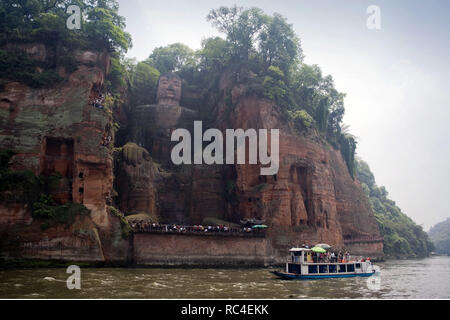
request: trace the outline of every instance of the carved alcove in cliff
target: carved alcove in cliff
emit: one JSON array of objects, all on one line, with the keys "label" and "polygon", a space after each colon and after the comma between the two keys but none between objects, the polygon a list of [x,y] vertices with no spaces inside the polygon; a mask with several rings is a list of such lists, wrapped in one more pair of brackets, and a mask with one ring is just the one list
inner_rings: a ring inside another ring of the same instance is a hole
[{"label": "carved alcove in cliff", "polygon": [[292,226],[299,225],[305,225],[316,226],[316,219],[314,209],[312,183],[312,168],[305,165],[296,165],[291,165],[289,176],[289,183],[292,194],[291,201],[291,220]]},{"label": "carved alcove in cliff", "polygon": [[74,167],[74,143],[72,139],[68,139],[51,137],[46,137],[44,140],[44,147],[41,168],[41,173],[45,175],[50,175],[58,172],[62,177],[57,191],[54,192],[53,197],[55,200],[61,203],[72,201],[72,187]]},{"label": "carved alcove in cliff", "polygon": [[238,201],[236,184],[237,174],[236,169],[234,165],[225,165],[222,174],[222,182],[224,185],[223,189],[224,191],[223,199],[226,203],[226,209],[223,218],[228,221],[237,221],[241,218],[239,215],[239,203]]},{"label": "carved alcove in cliff", "polygon": [[13,102],[6,98],[2,98],[1,100],[0,98],[0,109],[4,109],[10,111],[10,112],[14,111],[14,106]]}]

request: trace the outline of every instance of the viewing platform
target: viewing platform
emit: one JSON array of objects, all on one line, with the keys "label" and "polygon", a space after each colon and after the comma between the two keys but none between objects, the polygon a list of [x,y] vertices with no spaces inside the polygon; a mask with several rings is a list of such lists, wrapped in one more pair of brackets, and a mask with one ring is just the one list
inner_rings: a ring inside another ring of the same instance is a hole
[{"label": "viewing platform", "polygon": [[266,229],[239,228],[223,226],[205,226],[197,225],[193,226],[175,225],[162,224],[142,223],[132,221],[130,224],[134,233],[162,234],[179,235],[211,236],[235,237],[264,238],[266,234]]}]

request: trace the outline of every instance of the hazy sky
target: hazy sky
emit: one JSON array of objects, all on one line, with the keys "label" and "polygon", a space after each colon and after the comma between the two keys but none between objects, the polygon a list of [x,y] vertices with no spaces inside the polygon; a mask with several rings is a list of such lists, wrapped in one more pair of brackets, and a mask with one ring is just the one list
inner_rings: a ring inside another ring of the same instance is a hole
[{"label": "hazy sky", "polygon": [[[332,74],[338,90],[347,94],[345,123],[350,125],[350,132],[358,137],[357,154],[369,163],[379,186],[384,185],[402,210],[426,229],[450,216],[450,150],[449,146],[450,128],[447,122],[450,118],[448,95],[450,91],[450,1],[444,0],[370,0],[333,0],[252,1],[204,0],[164,1],[120,0],[120,13],[127,18],[127,31],[132,34],[134,46],[127,55],[142,60],[148,57],[154,48],[180,41],[194,49],[200,48],[201,39],[220,34],[205,20],[209,10],[223,5],[230,6],[259,7],[269,14],[280,13],[288,19],[301,39],[306,63],[319,65],[325,74]],[[377,5],[381,10],[381,30],[370,30],[365,26],[369,16],[366,12],[368,5]]]}]

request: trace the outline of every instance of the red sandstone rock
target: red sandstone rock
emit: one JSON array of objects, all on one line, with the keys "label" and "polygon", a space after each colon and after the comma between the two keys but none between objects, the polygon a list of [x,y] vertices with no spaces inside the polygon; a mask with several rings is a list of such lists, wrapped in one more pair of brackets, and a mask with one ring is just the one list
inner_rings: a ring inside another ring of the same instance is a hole
[{"label": "red sandstone rock", "polygon": [[[271,101],[250,96],[239,96],[244,90],[240,88],[233,91],[234,111],[228,119],[219,119],[218,123],[224,123],[232,128],[280,129],[280,166],[278,174],[274,176],[260,176],[259,165],[236,165],[239,206],[236,214],[243,218],[264,218],[270,226],[270,233],[275,246],[279,243],[286,246],[304,243],[325,242],[342,248],[344,238],[358,238],[368,236],[379,236],[379,231],[366,197],[359,183],[351,179],[340,152],[323,142],[313,132],[308,136],[301,136],[281,121],[277,108]],[[372,250],[382,256],[382,245]]]},{"label": "red sandstone rock", "polygon": [[[61,225],[44,230],[43,231],[38,220],[26,225],[21,224],[16,221],[13,229],[7,230],[2,230],[4,221],[0,225],[2,256],[9,259],[15,258],[22,259],[58,260],[73,261],[84,261],[99,262],[105,260],[101,243],[96,226],[89,217],[78,217],[74,224],[69,227]],[[9,209],[2,206],[1,209],[5,209]]]},{"label": "red sandstone rock", "polygon": [[[0,149],[13,149],[17,154],[13,157],[11,169],[16,170],[32,170],[35,174],[59,172],[63,178],[59,190],[54,194],[54,198],[62,203],[69,201],[81,203],[91,210],[91,216],[82,221],[80,228],[88,228],[94,232],[109,230],[118,221],[113,221],[107,211],[107,203],[111,197],[113,178],[112,150],[101,143],[104,137],[109,135],[114,139],[111,124],[112,119],[106,110],[101,110],[88,103],[94,89],[102,86],[109,63],[109,56],[105,53],[76,53],[80,63],[92,63],[88,65],[81,65],[61,83],[52,88],[44,89],[33,89],[18,83],[7,83],[4,90],[0,94],[0,99],[3,103],[0,108]],[[51,243],[60,238],[63,244],[73,248],[74,252],[62,253],[60,257],[69,259],[73,256],[77,256],[78,249],[87,260],[104,260],[105,256],[97,233],[96,249],[89,253],[78,240],[73,228],[68,230],[57,228],[47,233],[39,230],[30,215],[29,208],[12,203],[2,203],[0,207],[0,227],[3,231],[0,238],[8,237],[9,230],[3,226],[15,224],[24,228],[23,232],[35,239],[37,248],[46,236]],[[37,46],[25,50],[32,52],[36,59],[47,58],[45,47]],[[38,257],[46,257],[40,249]],[[20,247],[24,243],[16,243]],[[48,257],[54,258],[50,252]],[[22,241],[28,241],[28,236]]]},{"label": "red sandstone rock", "polygon": [[[165,171],[173,180],[158,180],[158,172],[155,176],[155,193],[158,200],[158,213],[169,212],[173,222],[179,222],[184,217],[195,223],[199,223],[207,216],[236,222],[243,218],[263,218],[270,227],[268,231],[271,247],[276,249],[278,255],[284,255],[287,247],[304,243],[326,242],[337,247],[344,247],[344,238],[378,237],[379,232],[367,200],[359,183],[351,178],[339,151],[335,150],[313,131],[305,135],[301,135],[282,121],[276,105],[271,101],[246,95],[245,87],[239,86],[231,89],[233,112],[225,112],[225,108],[231,108],[223,102],[219,103],[217,112],[219,116],[216,125],[224,131],[228,128],[257,129],[280,129],[280,166],[278,174],[274,176],[260,176],[260,165],[234,165],[233,175],[227,177],[228,166],[182,166],[192,173],[192,177],[186,176],[186,170]],[[172,129],[183,124],[180,120],[180,115],[169,112],[160,112],[165,106],[154,105],[138,111],[134,116],[141,121],[148,118],[152,125],[145,128],[147,136],[139,143],[151,146],[150,153],[158,156],[163,166],[170,169],[170,160],[159,156],[161,150],[155,149],[155,141],[159,140],[158,145],[170,145],[169,132],[165,136],[158,133],[160,129]],[[232,204],[226,197],[226,186],[229,181],[235,184],[236,203]],[[365,248],[376,255],[382,255],[382,243],[369,246],[361,244],[359,252],[363,252]],[[138,133],[144,126],[135,120],[134,125]],[[352,248],[358,251],[358,244],[352,244]],[[190,211],[186,211],[183,207],[190,206]],[[224,79],[223,87],[228,83]],[[166,155],[171,151],[165,149]]]},{"label": "red sandstone rock", "polygon": [[122,154],[119,160],[116,179],[116,189],[118,193],[118,197],[119,207],[121,211],[127,214],[138,213],[145,213],[157,215],[156,206],[156,194],[155,179],[156,169],[148,152],[144,148],[140,147],[133,143],[128,143],[123,148]]},{"label": "red sandstone rock", "polygon": [[[207,216],[237,222],[241,218],[263,218],[269,226],[268,238],[235,241],[192,237],[181,246],[172,236],[136,237],[134,253],[138,260],[152,261],[176,247],[175,254],[182,248],[185,253],[198,257],[197,263],[207,256],[217,256],[215,260],[244,259],[249,250],[255,250],[255,260],[285,257],[287,247],[307,243],[325,242],[340,247],[345,246],[344,239],[380,236],[367,200],[359,183],[351,178],[340,154],[313,132],[302,136],[282,121],[274,102],[245,95],[245,87],[241,86],[231,89],[234,110],[228,113],[224,101],[218,104],[216,126],[222,129],[229,128],[280,129],[280,169],[276,176],[260,176],[259,165],[213,166],[190,166],[174,167],[170,162],[170,131],[177,128],[189,128],[198,116],[196,112],[176,104],[144,106],[136,109],[130,125],[137,143],[144,146],[135,148],[139,153],[139,157],[125,157],[118,163],[116,185],[120,207],[126,213],[140,212],[155,213],[176,221],[199,223]],[[9,203],[0,205],[0,231],[11,237],[8,228],[12,225],[20,225],[28,236],[18,238],[17,246],[21,248],[17,253],[27,257],[57,257],[59,246],[70,248],[58,255],[61,259],[111,260],[125,260],[129,255],[127,241],[117,237],[119,222],[108,213],[107,204],[111,197],[113,182],[112,151],[101,143],[106,136],[111,135],[111,118],[105,111],[94,108],[89,102],[95,95],[96,88],[101,88],[110,59],[103,53],[77,53],[77,60],[86,64],[97,62],[97,66],[81,65],[77,71],[67,76],[67,82],[50,89],[32,89],[17,83],[8,83],[0,94],[0,148],[16,150],[12,169],[21,170],[27,169],[37,173],[61,172],[68,187],[57,196],[61,202],[70,201],[82,203],[91,210],[93,214],[69,229],[55,228],[44,233],[39,230],[26,208]],[[348,246],[359,253],[382,254],[382,243],[353,243]],[[47,54],[42,48],[30,49],[39,59]],[[220,83],[223,91],[231,83],[224,76]],[[79,230],[90,230],[88,239],[80,236]],[[231,194],[227,188],[230,181],[234,184]],[[189,259],[187,255],[178,260]],[[229,198],[234,193],[236,199]]]}]

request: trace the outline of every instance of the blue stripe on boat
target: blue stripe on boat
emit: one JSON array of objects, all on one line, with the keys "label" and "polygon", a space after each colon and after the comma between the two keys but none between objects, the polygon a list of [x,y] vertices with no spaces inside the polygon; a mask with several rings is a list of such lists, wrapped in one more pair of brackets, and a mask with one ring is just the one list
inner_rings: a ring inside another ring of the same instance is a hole
[{"label": "blue stripe on boat", "polygon": [[279,277],[289,280],[302,279],[314,279],[335,278],[339,278],[360,277],[368,277],[372,276],[376,272],[370,273],[365,273],[343,274],[330,274],[318,275],[314,275],[308,274],[310,275],[292,274],[274,271],[270,271]]}]

